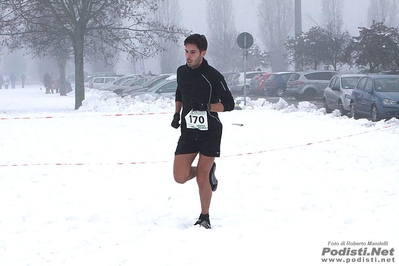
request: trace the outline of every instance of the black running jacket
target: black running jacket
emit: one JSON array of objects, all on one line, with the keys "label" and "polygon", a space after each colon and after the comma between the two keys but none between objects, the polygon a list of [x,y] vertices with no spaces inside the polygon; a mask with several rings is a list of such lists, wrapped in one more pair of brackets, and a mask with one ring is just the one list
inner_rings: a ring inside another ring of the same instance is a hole
[{"label": "black running jacket", "polygon": [[[183,103],[183,109],[181,113],[181,130],[182,134],[186,133],[190,134],[193,131],[201,131],[197,129],[187,129],[185,117],[191,110],[188,104],[193,99],[197,99],[202,103],[211,104],[221,102],[224,107],[224,111],[230,111],[234,109],[235,104],[231,93],[222,74],[210,65],[204,58],[202,64],[197,68],[193,69],[184,64],[177,69],[177,87],[175,100]],[[208,125],[208,130],[203,132],[203,134],[212,133],[214,134],[222,131],[222,125],[219,119],[217,112],[211,112],[207,111]]]}]

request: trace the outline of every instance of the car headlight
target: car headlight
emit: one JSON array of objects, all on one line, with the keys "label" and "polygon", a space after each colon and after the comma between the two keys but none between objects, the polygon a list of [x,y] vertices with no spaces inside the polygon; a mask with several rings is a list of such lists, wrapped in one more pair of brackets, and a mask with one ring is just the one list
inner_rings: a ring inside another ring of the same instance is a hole
[{"label": "car headlight", "polygon": [[392,106],[396,105],[396,101],[391,99],[383,99],[383,101],[382,101],[384,106]]}]

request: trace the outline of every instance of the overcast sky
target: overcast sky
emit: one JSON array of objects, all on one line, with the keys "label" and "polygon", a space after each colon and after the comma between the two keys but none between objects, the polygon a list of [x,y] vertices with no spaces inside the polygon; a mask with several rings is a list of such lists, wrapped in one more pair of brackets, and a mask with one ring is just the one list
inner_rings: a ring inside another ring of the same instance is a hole
[{"label": "overcast sky", "polygon": [[[258,21],[258,12],[259,0],[233,0],[235,11],[236,28],[238,32],[248,32],[253,35],[255,43],[264,49],[263,44],[259,38]],[[192,30],[195,33],[199,33],[207,35],[208,31],[208,25],[206,21],[206,0],[180,0],[180,7],[182,14],[182,27]],[[351,35],[358,36],[358,27],[366,26],[367,16],[367,11],[369,4],[369,0],[344,0],[344,12],[343,17],[344,21],[344,25],[343,29],[349,31]],[[302,31],[307,32],[311,27],[319,25],[321,21],[321,0],[302,0]],[[145,71],[148,72],[149,70],[153,73],[159,73],[159,64],[156,58],[145,60]],[[182,64],[184,64],[184,51],[182,47]]]},{"label": "overcast sky", "polygon": [[[183,26],[195,32],[207,34],[208,28],[206,21],[206,0],[180,0],[181,10],[183,14]],[[258,12],[259,0],[248,0],[244,1],[240,0],[233,0],[233,4],[235,8],[236,28],[239,32],[245,31],[253,34],[255,38],[258,36]],[[357,27],[362,26],[366,26],[367,12],[369,0],[344,0],[344,29],[349,30],[352,35],[357,35],[358,31]],[[302,0],[302,11],[303,31],[309,30],[312,26],[316,26],[321,20],[321,0]]]}]

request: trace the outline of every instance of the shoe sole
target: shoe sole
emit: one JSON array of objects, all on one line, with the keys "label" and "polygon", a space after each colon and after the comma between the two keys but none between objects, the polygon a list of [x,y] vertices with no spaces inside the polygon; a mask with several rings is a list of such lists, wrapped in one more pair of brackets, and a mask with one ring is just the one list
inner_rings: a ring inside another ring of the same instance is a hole
[{"label": "shoe sole", "polygon": [[215,175],[216,167],[216,163],[213,163],[212,167],[210,171],[209,177],[209,181],[213,192],[217,190],[218,185],[218,181]]}]

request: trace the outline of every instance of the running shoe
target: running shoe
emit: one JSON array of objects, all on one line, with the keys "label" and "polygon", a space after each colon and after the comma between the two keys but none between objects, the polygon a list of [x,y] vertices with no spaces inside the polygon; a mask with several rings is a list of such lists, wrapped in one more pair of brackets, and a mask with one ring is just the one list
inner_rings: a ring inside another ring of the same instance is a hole
[{"label": "running shoe", "polygon": [[209,181],[212,189],[212,191],[216,191],[218,185],[218,181],[215,175],[216,167],[216,163],[213,163],[212,167],[210,171],[209,177]]},{"label": "running shoe", "polygon": [[205,214],[200,214],[200,215],[197,221],[194,225],[199,225],[200,227],[204,227],[206,229],[211,229],[211,226],[209,218],[209,214],[203,215]]}]

